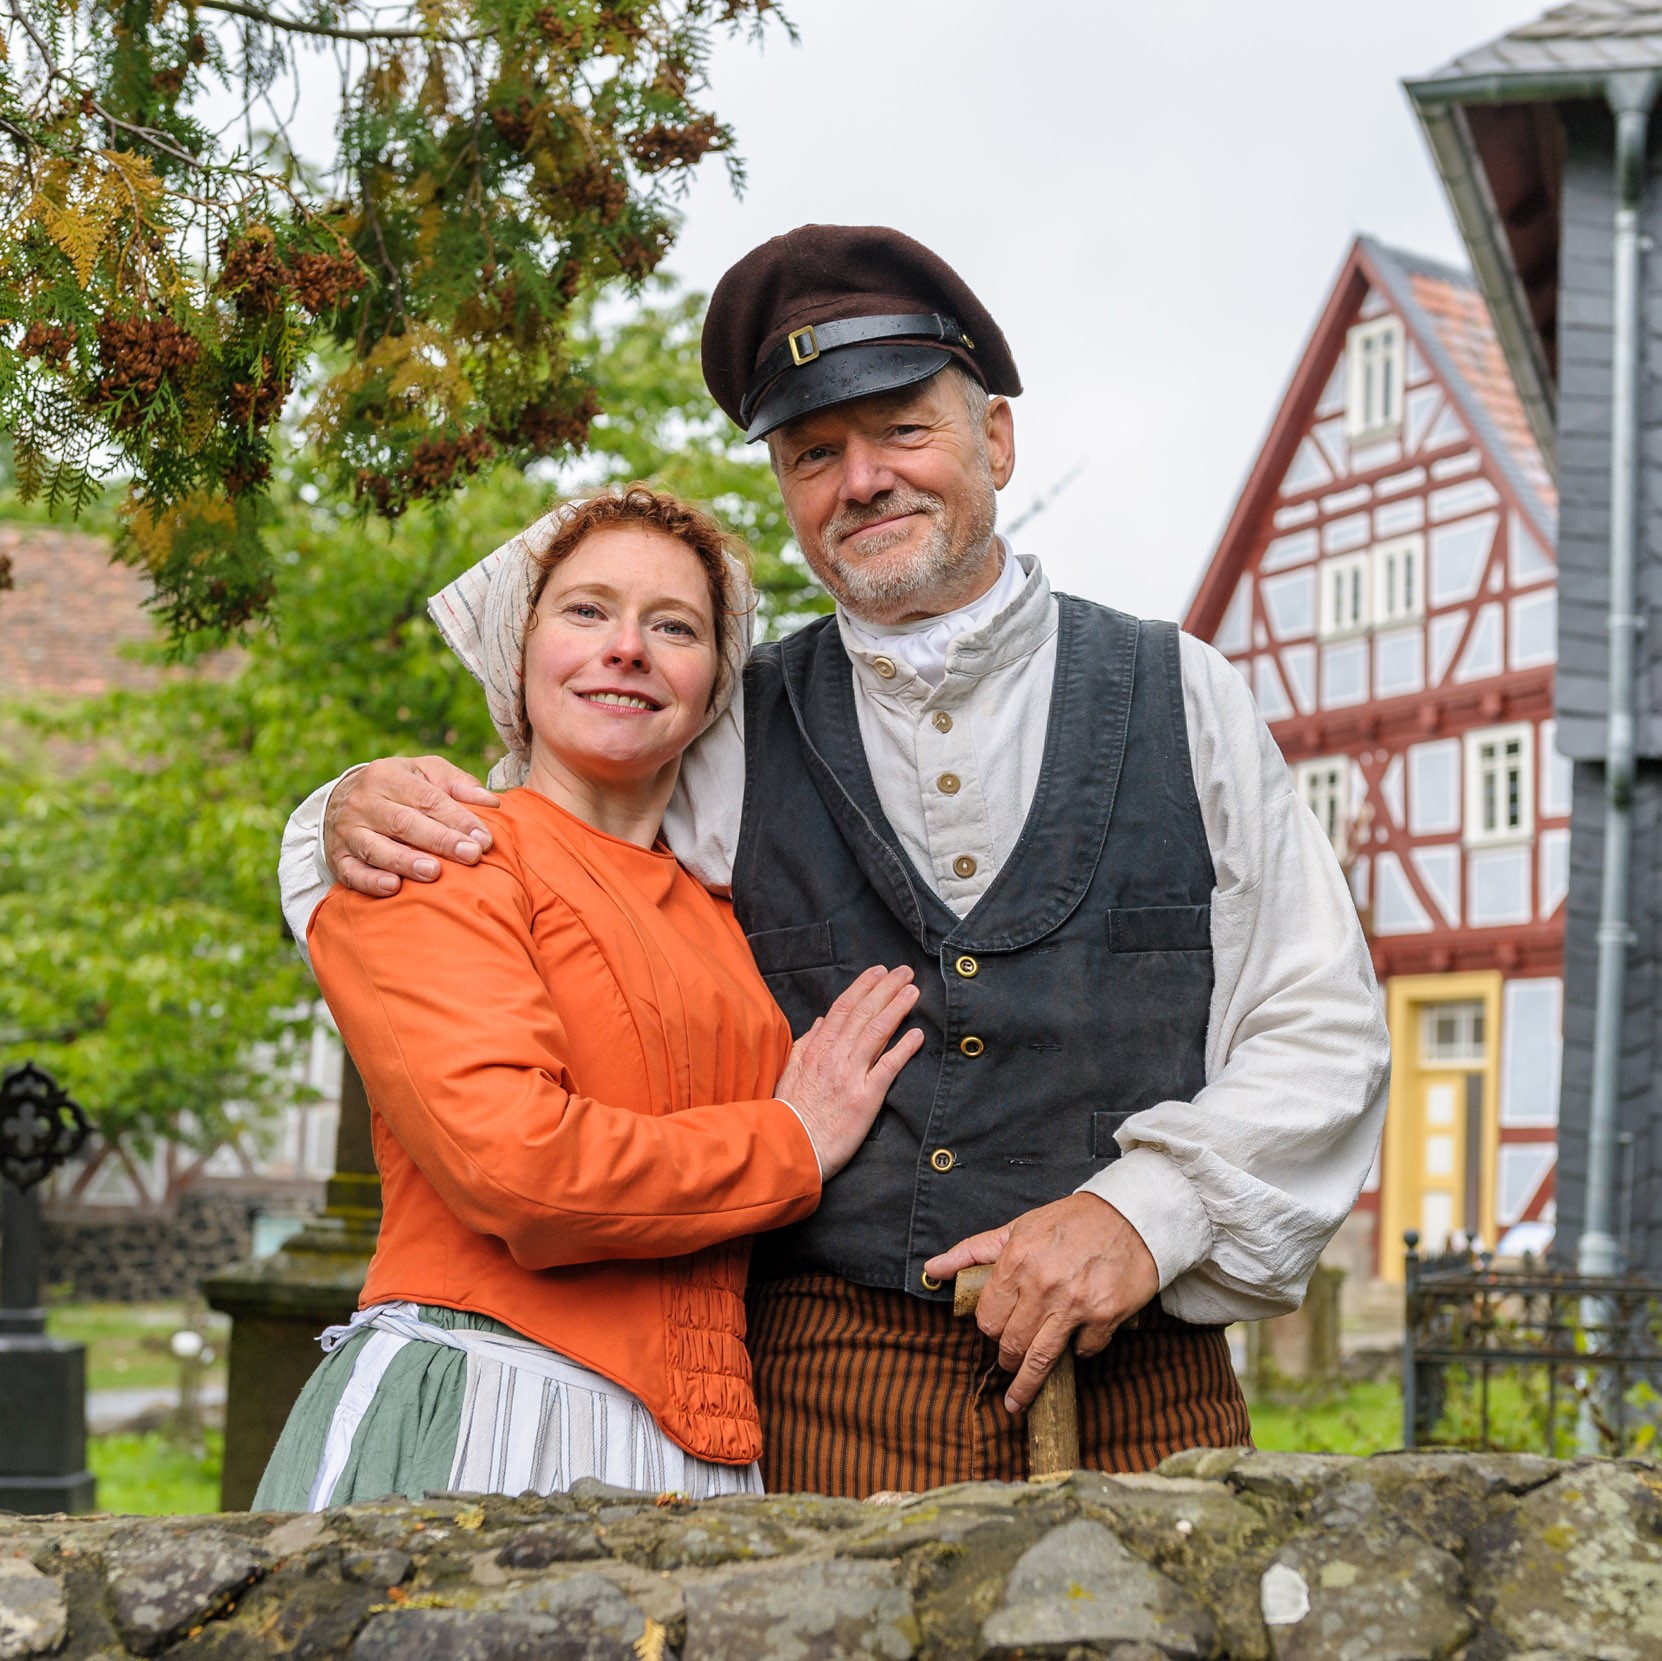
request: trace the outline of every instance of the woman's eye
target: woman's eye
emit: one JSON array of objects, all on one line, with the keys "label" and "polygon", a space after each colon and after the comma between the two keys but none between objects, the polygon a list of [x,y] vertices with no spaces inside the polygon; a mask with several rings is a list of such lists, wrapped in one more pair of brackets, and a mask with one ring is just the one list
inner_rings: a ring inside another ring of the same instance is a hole
[{"label": "woman's eye", "polygon": [[591,603],[585,602],[576,602],[566,608],[569,615],[582,619],[595,619],[601,616],[600,609]]},{"label": "woman's eye", "polygon": [[688,638],[697,638],[697,631],[691,624],[679,619],[668,619],[659,625],[664,631]]}]

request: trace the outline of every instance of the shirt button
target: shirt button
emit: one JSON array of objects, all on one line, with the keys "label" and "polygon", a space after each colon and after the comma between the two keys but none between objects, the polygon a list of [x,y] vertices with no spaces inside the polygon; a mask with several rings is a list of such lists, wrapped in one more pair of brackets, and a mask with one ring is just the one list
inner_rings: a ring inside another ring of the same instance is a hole
[{"label": "shirt button", "polygon": [[950,731],[953,725],[953,718],[948,712],[941,710],[934,712],[931,718],[932,724],[938,731],[944,733]]},{"label": "shirt button", "polygon": [[973,876],[977,869],[977,861],[973,856],[961,855],[954,859],[952,868],[956,876],[966,879]]},{"label": "shirt button", "polygon": [[897,673],[897,668],[894,662],[887,657],[880,656],[872,659],[872,666],[879,676],[885,679],[893,679]]},{"label": "shirt button", "polygon": [[961,1053],[970,1058],[977,1058],[984,1052],[985,1046],[983,1041],[980,1037],[973,1035],[966,1035],[960,1042],[959,1046]]},{"label": "shirt button", "polygon": [[957,793],[961,787],[961,779],[955,774],[948,772],[940,775],[937,780],[937,787],[943,794],[952,795]]},{"label": "shirt button", "polygon": [[942,1283],[931,1276],[926,1272],[920,1272],[920,1283],[927,1290],[932,1291],[940,1289]]},{"label": "shirt button", "polygon": [[952,1169],[955,1163],[955,1156],[950,1149],[938,1148],[931,1154],[931,1164],[936,1171],[944,1173]]},{"label": "shirt button", "polygon": [[973,956],[963,955],[956,960],[955,967],[957,973],[964,978],[972,978],[978,973],[979,967],[978,961]]}]

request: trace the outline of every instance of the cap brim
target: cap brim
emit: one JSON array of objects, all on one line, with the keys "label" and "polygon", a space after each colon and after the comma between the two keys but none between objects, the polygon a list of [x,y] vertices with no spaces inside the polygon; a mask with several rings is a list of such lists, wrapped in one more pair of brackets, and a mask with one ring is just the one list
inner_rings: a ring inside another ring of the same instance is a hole
[{"label": "cap brim", "polygon": [[830,351],[781,375],[760,401],[745,432],[746,442],[755,442],[784,424],[825,407],[912,385],[929,378],[954,360],[951,352],[938,347],[903,342],[882,341]]}]

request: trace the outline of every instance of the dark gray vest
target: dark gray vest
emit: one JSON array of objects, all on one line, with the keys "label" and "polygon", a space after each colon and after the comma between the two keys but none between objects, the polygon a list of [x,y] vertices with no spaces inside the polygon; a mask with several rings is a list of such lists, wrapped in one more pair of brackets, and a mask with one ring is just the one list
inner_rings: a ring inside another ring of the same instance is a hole
[{"label": "dark gray vest", "polygon": [[1061,595],[1057,661],[1042,770],[1016,849],[970,914],[959,920],[909,862],[880,806],[860,737],[849,662],[832,618],[759,650],[745,673],[746,795],[733,881],[734,906],[770,988],[799,1035],[867,965],[912,965],[922,994],[913,1016],[927,1041],[899,1078],[868,1139],[807,1220],[757,1241],[758,1276],[827,1270],[864,1285],[948,1299],[923,1280],[922,1263],[954,1242],[1070,1192],[1119,1152],[1113,1133],[1128,1115],[1164,1099],[1190,1099],[1204,1083],[1204,1045],[1212,984],[1209,914],[1214,872],[1191,774],[1175,626],[1137,620]]}]

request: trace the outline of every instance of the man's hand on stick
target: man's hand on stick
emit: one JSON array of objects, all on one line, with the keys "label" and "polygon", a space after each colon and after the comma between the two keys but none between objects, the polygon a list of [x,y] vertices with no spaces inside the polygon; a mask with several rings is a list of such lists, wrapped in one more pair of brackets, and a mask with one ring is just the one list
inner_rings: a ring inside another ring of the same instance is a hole
[{"label": "man's hand on stick", "polygon": [[332,791],[324,817],[323,843],[326,863],[337,881],[369,896],[384,897],[397,892],[404,877],[433,882],[440,875],[439,857],[474,865],[491,843],[490,831],[463,804],[498,806],[499,798],[445,758],[431,755],[417,758],[388,758],[369,763],[347,777]]},{"label": "man's hand on stick", "polygon": [[975,1316],[982,1332],[999,1342],[999,1363],[1015,1375],[1004,1399],[1011,1412],[1025,1411],[1070,1341],[1077,1355],[1088,1356],[1101,1352],[1120,1323],[1152,1300],[1159,1291],[1158,1269],[1141,1236],[1115,1207],[1091,1193],[1076,1193],[1022,1215],[1003,1228],[968,1237],[924,1265],[929,1276],[944,1282],[972,1263],[997,1265],[980,1297]]}]

